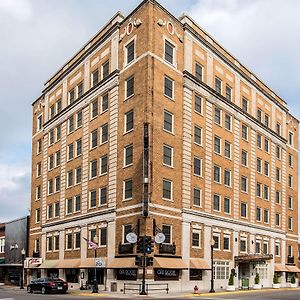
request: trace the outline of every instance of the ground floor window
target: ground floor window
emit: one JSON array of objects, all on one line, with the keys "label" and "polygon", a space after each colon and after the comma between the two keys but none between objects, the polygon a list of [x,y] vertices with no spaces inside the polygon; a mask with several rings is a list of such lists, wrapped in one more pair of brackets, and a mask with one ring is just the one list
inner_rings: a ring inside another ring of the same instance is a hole
[{"label": "ground floor window", "polygon": [[268,276],[268,265],[266,264],[257,264],[256,267],[256,273],[259,274],[260,280],[266,279],[268,278],[267,274]]},{"label": "ground floor window", "polygon": [[[104,283],[104,269],[102,268],[97,268],[96,270],[96,274],[97,282],[98,284],[103,285]],[[95,268],[91,268],[93,269],[88,269],[88,283],[92,283],[94,282],[95,272]]]},{"label": "ground floor window", "polygon": [[154,269],[154,276],[155,280],[179,280],[179,270],[177,269]]},{"label": "ground floor window", "polygon": [[59,270],[57,269],[47,269],[47,277],[54,278],[59,278]]},{"label": "ground floor window", "polygon": [[291,278],[294,276],[296,277],[294,278],[298,278],[295,276],[295,273],[287,272],[286,273],[286,282],[290,282],[289,283],[291,282]]},{"label": "ground floor window", "polygon": [[117,280],[137,280],[137,270],[136,268],[134,269],[117,269]]},{"label": "ground floor window", "polygon": [[74,268],[72,269],[66,269],[65,271],[66,281],[70,283],[78,283],[79,281],[79,269],[74,269]]},{"label": "ground floor window", "polygon": [[230,271],[229,266],[229,262],[223,261],[214,261],[213,268],[214,266],[214,278],[215,280],[222,279],[229,279]]},{"label": "ground floor window", "polygon": [[191,269],[189,270],[190,272],[189,276],[190,280],[202,280],[202,270],[200,269]]}]

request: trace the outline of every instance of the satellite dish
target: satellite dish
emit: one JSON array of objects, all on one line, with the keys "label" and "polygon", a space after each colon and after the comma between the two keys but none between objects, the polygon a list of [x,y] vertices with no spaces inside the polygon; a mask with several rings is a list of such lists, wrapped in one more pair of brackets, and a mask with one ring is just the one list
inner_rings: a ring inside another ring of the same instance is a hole
[{"label": "satellite dish", "polygon": [[129,243],[133,243],[132,244],[137,242],[137,235],[135,233],[131,232],[130,232],[126,235],[126,239]]},{"label": "satellite dish", "polygon": [[158,233],[155,237],[155,242],[158,244],[160,244],[164,242],[165,240],[165,235],[162,233]]}]

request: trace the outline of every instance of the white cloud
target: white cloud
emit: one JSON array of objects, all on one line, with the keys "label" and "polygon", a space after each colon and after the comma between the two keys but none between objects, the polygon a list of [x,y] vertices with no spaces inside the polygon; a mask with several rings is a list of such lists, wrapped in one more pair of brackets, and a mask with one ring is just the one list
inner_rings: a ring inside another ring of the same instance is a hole
[{"label": "white cloud", "polygon": [[3,14],[7,14],[15,18],[24,21],[22,20],[27,20],[31,17],[32,13],[32,8],[30,2],[27,0],[1,0],[0,3],[0,15]]}]

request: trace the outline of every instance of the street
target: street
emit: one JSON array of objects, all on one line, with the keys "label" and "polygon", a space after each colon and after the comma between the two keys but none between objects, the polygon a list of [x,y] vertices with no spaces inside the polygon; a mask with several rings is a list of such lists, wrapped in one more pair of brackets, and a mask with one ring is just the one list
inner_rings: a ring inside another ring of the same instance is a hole
[{"label": "street", "polygon": [[74,294],[60,295],[54,294],[50,295],[32,294],[28,294],[24,289],[23,291],[19,290],[0,289],[0,300],[23,300],[28,299],[37,300],[41,299],[45,300],[64,299],[83,300],[96,298],[109,299],[114,299],[118,298],[127,299],[132,299],[136,298],[143,299],[194,299],[210,300],[213,299],[226,300],[234,299],[245,300],[251,300],[254,298],[257,300],[281,300],[285,299],[290,300],[300,300],[300,290],[280,290],[282,291],[274,290],[263,290],[259,292],[253,292],[249,291],[245,292],[230,293],[228,294],[224,293],[211,295],[195,296],[192,294],[178,294],[174,295],[170,294],[169,295],[161,294],[150,294],[149,296],[145,296],[116,294],[107,295],[109,294],[103,294],[93,295],[96,297],[73,295]]}]

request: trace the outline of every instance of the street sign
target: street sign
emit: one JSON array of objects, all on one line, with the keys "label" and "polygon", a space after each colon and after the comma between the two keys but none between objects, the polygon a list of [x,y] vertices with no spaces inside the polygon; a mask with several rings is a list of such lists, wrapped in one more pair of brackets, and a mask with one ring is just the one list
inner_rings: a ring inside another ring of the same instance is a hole
[{"label": "street sign", "polygon": [[101,268],[105,267],[105,261],[101,258],[97,258],[96,257],[95,262],[96,267],[100,268],[103,267]]},{"label": "street sign", "polygon": [[130,232],[126,235],[126,239],[129,243],[133,244],[137,242],[137,236],[134,232]]}]

